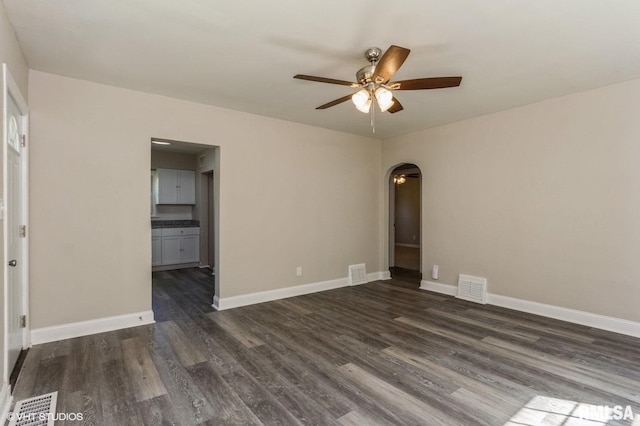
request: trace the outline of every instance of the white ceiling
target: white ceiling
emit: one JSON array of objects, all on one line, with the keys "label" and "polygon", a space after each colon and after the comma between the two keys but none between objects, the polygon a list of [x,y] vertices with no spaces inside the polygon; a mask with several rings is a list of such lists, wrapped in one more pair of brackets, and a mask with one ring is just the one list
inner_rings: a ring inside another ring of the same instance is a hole
[{"label": "white ceiling", "polygon": [[387,138],[462,119],[640,77],[640,2],[636,0],[397,0],[393,2],[373,0],[276,0],[268,1],[208,0],[3,0],[28,63],[32,69],[333,129],[372,137],[368,116],[357,111],[349,101],[326,110],[314,110],[317,106],[350,93],[350,87],[295,80],[291,77],[298,73],[355,81],[355,71],[367,64],[362,52],[373,45],[385,50],[391,43],[413,50],[394,80],[436,76],[463,75],[461,87],[427,91],[403,91],[395,93],[406,110],[395,114],[377,114],[375,138]]}]

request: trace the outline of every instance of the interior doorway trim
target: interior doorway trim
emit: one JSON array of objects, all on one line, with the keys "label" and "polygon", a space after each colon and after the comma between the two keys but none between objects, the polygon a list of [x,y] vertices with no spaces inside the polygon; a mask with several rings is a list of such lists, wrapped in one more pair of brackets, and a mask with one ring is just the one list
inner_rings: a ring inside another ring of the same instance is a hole
[{"label": "interior doorway trim", "polygon": [[[151,136],[151,141],[169,142],[170,147],[152,145],[149,151],[151,156],[155,152],[163,152],[170,155],[172,153],[184,155],[193,155],[195,164],[194,171],[195,175],[197,202],[197,209],[191,209],[191,219],[199,221],[200,232],[199,261],[192,266],[197,267],[210,267],[215,271],[214,285],[211,297],[211,305],[215,303],[214,295],[220,295],[221,280],[219,256],[220,236],[220,146],[198,142],[182,141]],[[208,201],[212,202],[213,218],[212,222],[208,214],[209,210]],[[152,168],[162,168],[155,163],[151,157],[150,162]],[[163,268],[157,265],[151,267],[153,271],[159,271]],[[207,238],[203,238],[203,232],[207,232]],[[214,252],[211,260],[209,255],[210,251]],[[171,270],[175,268],[175,264],[170,266]],[[204,245],[206,239],[210,244]],[[163,219],[157,215],[155,219]],[[170,168],[174,166],[163,166]]]}]

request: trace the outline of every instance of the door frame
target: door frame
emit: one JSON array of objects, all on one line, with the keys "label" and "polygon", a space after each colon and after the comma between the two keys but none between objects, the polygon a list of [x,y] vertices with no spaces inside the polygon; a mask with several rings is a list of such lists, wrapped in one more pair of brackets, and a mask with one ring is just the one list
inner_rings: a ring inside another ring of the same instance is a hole
[{"label": "door frame", "polygon": [[423,175],[422,168],[416,161],[400,162],[388,168],[384,176],[383,224],[382,269],[385,270],[385,275],[390,277],[390,267],[394,266],[395,262],[395,185],[393,181],[394,170],[401,166],[409,164],[413,165],[420,171],[420,211],[419,215],[420,243],[420,273],[423,273],[424,269],[422,256],[424,251],[423,226],[424,197],[423,190]]},{"label": "door frame", "polygon": [[207,223],[207,245],[208,243],[207,252],[207,263],[211,268],[214,276],[216,271],[215,256],[216,253],[215,248],[215,225],[216,221],[215,210],[215,181],[215,173],[212,169],[212,171],[205,173],[207,184]]},{"label": "door frame", "polygon": [[3,253],[2,260],[4,304],[3,308],[4,326],[4,335],[3,350],[4,354],[3,377],[3,382],[8,383],[10,372],[8,362],[8,319],[9,311],[8,288],[8,272],[7,268],[8,258],[8,238],[7,209],[5,203],[8,193],[8,170],[7,163],[8,159],[7,124],[7,115],[9,96],[13,98],[22,116],[21,129],[25,134],[26,146],[22,148],[21,157],[22,178],[21,182],[22,216],[21,221],[26,227],[26,235],[21,244],[22,256],[21,268],[22,306],[22,314],[27,317],[27,323],[22,334],[22,349],[30,347],[30,337],[29,294],[29,237],[30,233],[29,222],[29,172],[28,167],[29,149],[29,112],[27,103],[5,63],[2,63],[3,92],[3,103],[2,107],[3,133],[2,137],[3,145],[2,151],[3,155],[2,166],[3,172],[2,204],[0,205],[4,236],[3,241]]},{"label": "door frame", "polygon": [[389,238],[388,251],[389,249],[388,256],[389,268],[394,267],[395,265],[395,185],[393,182],[393,168],[389,177],[388,183],[388,193],[389,201],[387,206],[388,210],[389,219],[388,224],[388,240]]}]

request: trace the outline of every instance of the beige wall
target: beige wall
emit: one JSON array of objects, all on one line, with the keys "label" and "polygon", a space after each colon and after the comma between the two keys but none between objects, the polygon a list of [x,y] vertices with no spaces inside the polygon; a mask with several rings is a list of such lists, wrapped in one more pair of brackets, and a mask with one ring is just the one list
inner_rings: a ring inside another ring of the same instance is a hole
[{"label": "beige wall", "polygon": [[455,284],[459,273],[486,276],[492,293],[636,321],[640,321],[640,261],[640,119],[640,79],[410,134],[383,143],[383,170],[389,170],[399,162],[417,163],[423,174],[423,270],[429,270],[434,263],[440,266],[441,283]]},{"label": "beige wall", "polygon": [[[31,203],[32,226],[31,253],[31,286],[32,328],[43,327],[151,309],[151,271],[149,207],[150,137],[220,146],[216,176],[219,186],[219,260],[217,275],[221,288],[217,291],[221,298],[296,285],[346,277],[348,264],[366,262],[369,272],[379,271],[379,193],[376,182],[380,172],[380,142],[348,134],[42,73],[31,70],[29,99],[32,112]],[[303,266],[303,277],[296,277],[295,267]]]},{"label": "beige wall", "polygon": [[23,96],[26,100],[28,93],[28,68],[16,38],[15,34],[6,14],[4,4],[0,1],[0,63],[6,63]]},{"label": "beige wall", "polygon": [[[346,277],[348,264],[366,262],[369,272],[385,269],[387,256],[386,229],[388,174],[397,163],[415,163],[423,172],[422,207],[423,270],[440,265],[440,282],[454,284],[459,273],[486,276],[492,293],[639,321],[640,233],[640,166],[639,80],[530,105],[379,142],[373,139],[31,71],[29,82],[31,117],[31,290],[32,328],[42,327],[141,311],[150,309],[150,236],[148,204],[150,158],[149,139],[153,136],[220,147],[215,158],[220,220],[217,293],[222,298],[296,285]],[[8,54],[18,84],[26,85],[26,65]],[[18,46],[2,38],[3,55]],[[295,267],[303,266],[303,277],[295,277]]]},{"label": "beige wall", "polygon": [[[4,4],[0,1],[0,64],[5,63],[11,75],[15,81],[24,99],[27,99],[28,69],[14,33],[6,15]],[[0,344],[3,348],[0,352],[0,364],[2,367],[2,375],[8,377],[9,372],[4,371],[6,346],[4,346],[5,338],[5,333],[4,314],[5,308],[4,291],[0,291],[0,306],[2,306],[3,313],[0,317]],[[0,89],[0,105],[5,105],[5,94],[3,89]],[[4,276],[5,261],[0,262],[0,276]],[[0,243],[0,259],[4,259],[4,245]],[[4,135],[5,131],[3,121],[0,119],[0,134]],[[2,180],[4,175],[4,171],[0,170],[0,188],[3,184]],[[4,234],[3,227],[0,225],[0,236],[4,242]],[[2,149],[0,151],[0,169],[3,167]]]}]

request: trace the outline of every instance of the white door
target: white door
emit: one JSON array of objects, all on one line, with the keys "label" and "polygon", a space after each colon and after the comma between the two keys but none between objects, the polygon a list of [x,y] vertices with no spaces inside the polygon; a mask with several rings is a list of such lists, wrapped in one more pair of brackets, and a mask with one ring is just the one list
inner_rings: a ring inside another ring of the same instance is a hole
[{"label": "white door", "polygon": [[20,318],[23,313],[22,288],[23,254],[23,241],[21,237],[22,213],[22,185],[21,136],[23,132],[23,119],[13,98],[8,96],[7,124],[6,128],[7,134],[7,198],[6,202],[7,216],[7,248],[8,306],[8,371],[10,372],[14,367],[22,347],[22,328],[20,322]]}]

